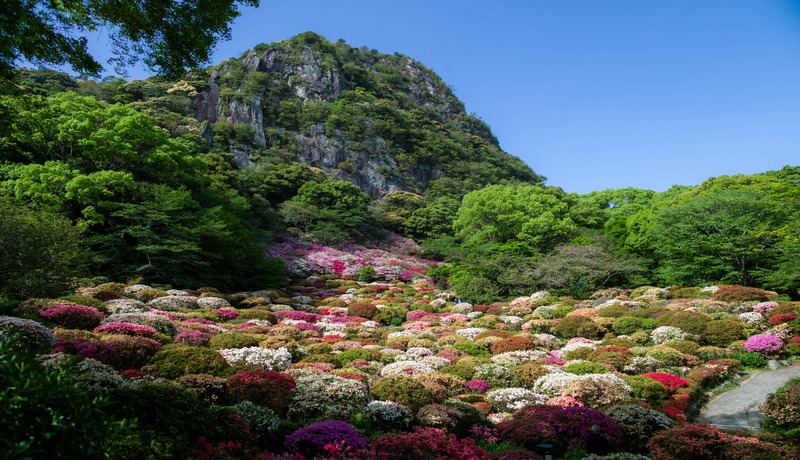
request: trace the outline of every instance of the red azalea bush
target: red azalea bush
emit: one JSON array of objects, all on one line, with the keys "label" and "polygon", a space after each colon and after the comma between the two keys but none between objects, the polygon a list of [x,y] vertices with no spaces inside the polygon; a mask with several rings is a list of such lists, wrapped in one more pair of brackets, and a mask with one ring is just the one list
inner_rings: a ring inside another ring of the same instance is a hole
[{"label": "red azalea bush", "polygon": [[491,350],[493,354],[499,354],[512,351],[528,350],[532,350],[536,348],[536,343],[523,336],[517,335],[503,339],[491,345]]},{"label": "red azalea bush", "polygon": [[766,301],[770,299],[770,295],[767,291],[760,289],[751,287],[747,287],[739,285],[722,285],[713,295],[713,299],[727,302],[736,301]]},{"label": "red azalea bush", "polygon": [[689,386],[690,382],[679,377],[671,374],[659,372],[652,372],[641,374],[641,376],[651,379],[660,383],[669,391],[674,391],[680,388]]},{"label": "red azalea bush", "polygon": [[296,386],[294,378],[290,375],[279,372],[258,369],[251,371],[240,372],[229,377],[227,382],[229,392],[234,400],[249,400],[256,404],[264,405],[280,413],[284,413],[288,405],[292,391]]},{"label": "red azalea bush", "polygon": [[389,434],[373,438],[370,444],[369,460],[407,460],[430,459],[468,460],[490,460],[490,454],[476,445],[471,438],[459,439],[445,429],[435,428],[423,428],[415,427],[412,433],[403,433]]},{"label": "red azalea bush", "polygon": [[40,312],[41,316],[62,327],[73,329],[93,329],[99,325],[103,317],[103,313],[97,309],[89,306],[67,304],[69,305],[55,305]]},{"label": "red azalea bush", "polygon": [[792,321],[796,319],[798,315],[791,313],[784,314],[778,314],[773,316],[769,318],[768,323],[774,326]]},{"label": "red azalea bush", "polygon": [[497,427],[501,439],[531,449],[542,443],[553,444],[555,452],[564,452],[568,450],[583,449],[592,425],[599,425],[603,430],[603,434],[613,448],[621,446],[624,440],[622,427],[612,418],[600,411],[584,407],[565,407],[546,405],[535,405],[525,407],[514,414],[511,420],[500,423]]}]

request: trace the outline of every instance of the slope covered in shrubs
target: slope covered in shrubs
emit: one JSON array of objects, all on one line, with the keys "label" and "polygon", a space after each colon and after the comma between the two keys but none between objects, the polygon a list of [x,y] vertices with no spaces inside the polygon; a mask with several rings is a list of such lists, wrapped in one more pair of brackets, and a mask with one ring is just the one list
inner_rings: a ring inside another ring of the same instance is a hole
[{"label": "slope covered in shrubs", "polygon": [[[771,300],[776,294],[762,291],[757,300],[718,300],[711,291],[728,292],[734,288],[711,288],[708,296],[676,299],[674,291],[650,287],[633,290],[600,291],[586,301],[539,292],[507,302],[474,305],[459,300],[452,292],[440,290],[418,272],[406,280],[361,281],[334,273],[292,279],[288,288],[225,294],[211,288],[192,290],[116,283],[87,287],[68,299],[28,299],[10,306],[0,321],[3,352],[36,367],[42,375],[67,374],[73,383],[39,402],[44,407],[79,390],[103,412],[104,448],[114,458],[141,456],[265,458],[418,458],[432,454],[454,458],[538,458],[537,444],[552,444],[554,454],[573,456],[585,449],[591,426],[598,425],[614,451],[657,458],[757,458],[772,455],[795,459],[799,453],[778,437],[730,435],[710,427],[687,424],[706,392],[744,366],[763,366],[767,359],[784,359],[799,355],[797,303]],[[795,388],[789,388],[769,400],[765,410],[784,435],[791,433],[790,398]],[[66,430],[75,448],[95,449],[95,435],[78,428],[78,414],[66,413]],[[32,414],[14,407],[5,412],[14,437],[31,428]],[[7,347],[14,344],[35,344],[43,354],[35,359]],[[732,337],[711,326],[722,320],[740,326],[741,335]],[[18,455],[48,448],[38,440],[23,448]],[[767,346],[748,344],[748,337],[774,337]],[[559,327],[578,318],[578,329]],[[620,320],[631,318],[622,331]],[[10,444],[3,453],[13,456]]]}]

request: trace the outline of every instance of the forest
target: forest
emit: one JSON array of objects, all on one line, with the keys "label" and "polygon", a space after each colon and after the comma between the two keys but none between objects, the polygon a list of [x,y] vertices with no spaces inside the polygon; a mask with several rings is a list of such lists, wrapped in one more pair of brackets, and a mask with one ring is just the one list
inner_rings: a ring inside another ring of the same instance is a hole
[{"label": "forest", "polygon": [[[248,125],[220,121],[211,129],[191,117],[192,98],[203,80],[170,82],[156,77],[128,82],[121,79],[77,81],[60,72],[25,70],[16,94],[2,96],[0,196],[4,204],[2,266],[5,276],[0,291],[20,298],[36,292],[62,294],[80,276],[120,282],[136,276],[144,282],[242,289],[281,285],[286,279],[281,261],[260,256],[289,235],[329,244],[385,238],[388,230],[421,242],[423,257],[446,262],[429,275],[473,302],[486,302],[547,288],[582,298],[602,287],[634,287],[645,284],[687,286],[721,283],[760,287],[794,297],[800,287],[800,167],[790,165],[779,171],[711,178],[697,186],[675,186],[665,192],[628,188],[574,194],[543,183],[538,175],[513,166],[516,175],[486,174],[489,169],[464,161],[474,169],[458,170],[460,162],[451,163],[448,176],[423,184],[420,193],[398,190],[374,199],[348,181],[334,179],[319,169],[294,161],[277,146],[249,152],[254,164],[242,166],[235,159],[230,147],[251,133]],[[298,123],[336,123],[342,114],[318,110],[317,104],[292,105]],[[437,136],[424,124],[405,125],[384,120],[386,130],[402,131],[412,144]],[[470,135],[454,128],[442,140]],[[350,113],[360,104],[348,103]]]}]

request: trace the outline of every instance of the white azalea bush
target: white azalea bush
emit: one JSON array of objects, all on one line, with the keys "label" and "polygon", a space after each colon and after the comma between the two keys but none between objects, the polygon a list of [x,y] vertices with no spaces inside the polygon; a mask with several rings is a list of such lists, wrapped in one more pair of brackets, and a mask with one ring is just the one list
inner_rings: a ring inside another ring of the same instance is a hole
[{"label": "white azalea bush", "polygon": [[222,349],[218,351],[226,361],[231,365],[255,365],[271,371],[282,371],[287,369],[292,363],[292,358],[291,354],[284,346],[277,349],[269,349],[258,347],[245,347],[241,348]]},{"label": "white azalea bush", "polygon": [[486,394],[486,400],[500,412],[513,412],[529,405],[540,404],[544,404],[548,402],[549,397],[545,395],[536,393],[528,389],[517,387],[511,387],[491,390]]},{"label": "white azalea bush", "polygon": [[360,382],[329,374],[319,373],[306,373],[295,376],[296,386],[289,404],[288,414],[289,420],[308,421],[317,419],[342,420],[347,420],[357,413],[364,412],[370,400],[370,395],[367,386]]}]

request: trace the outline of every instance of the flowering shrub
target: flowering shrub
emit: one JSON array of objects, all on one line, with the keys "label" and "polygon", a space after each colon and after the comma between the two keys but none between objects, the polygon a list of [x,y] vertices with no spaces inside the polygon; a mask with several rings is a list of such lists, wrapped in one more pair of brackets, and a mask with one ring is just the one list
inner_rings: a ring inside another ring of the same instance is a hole
[{"label": "flowering shrub", "polygon": [[177,378],[175,381],[180,386],[188,389],[195,393],[200,399],[214,403],[227,401],[227,382],[225,378],[217,377],[207,374],[189,374]]},{"label": "flowering shrub", "polygon": [[453,400],[449,400],[441,404],[433,404],[422,407],[416,414],[416,419],[421,426],[440,428],[445,428],[450,432],[460,438],[467,436],[470,429],[477,424],[482,425],[488,425],[489,423],[482,411],[470,404],[461,401]]},{"label": "flowering shrub", "polygon": [[647,373],[641,374],[642,377],[648,378],[662,384],[668,391],[673,392],[680,388],[689,386],[689,382],[677,376],[670,374],[658,372]]},{"label": "flowering shrub", "polygon": [[565,384],[561,390],[561,396],[573,396],[589,407],[602,407],[613,404],[617,404],[626,400],[631,396],[632,390],[623,379],[613,374],[585,374]]},{"label": "flowering shrub", "polygon": [[7,316],[0,316],[0,342],[6,342],[17,345],[21,347],[35,351],[39,351],[47,349],[56,341],[56,336],[47,328],[38,322],[31,320]]},{"label": "flowering shrub", "polygon": [[103,338],[103,343],[111,347],[116,355],[115,361],[111,364],[118,369],[137,369],[145,365],[162,347],[161,343],[151,338],[134,336],[126,336],[114,336]]},{"label": "flowering shrub", "polygon": [[646,452],[646,447],[649,440],[656,433],[672,428],[674,422],[668,417],[664,413],[635,404],[625,404],[627,405],[614,406],[605,413],[615,420],[624,429],[626,450],[637,452]]},{"label": "flowering shrub", "polygon": [[533,387],[533,392],[544,394],[551,397],[562,396],[562,388],[568,383],[579,378],[578,375],[567,373],[562,371],[558,371],[543,376],[536,380]]},{"label": "flowering shrub", "polygon": [[190,346],[206,346],[214,335],[213,333],[196,330],[188,329],[177,334],[174,340],[178,343]]},{"label": "flowering shrub", "polygon": [[519,351],[512,351],[506,352],[492,356],[491,359],[493,363],[504,365],[517,365],[529,362],[534,362],[540,359],[547,357],[548,354],[544,351],[540,350],[521,350]]},{"label": "flowering shrub", "polygon": [[148,307],[142,302],[135,299],[121,298],[119,299],[115,299],[104,302],[104,306],[111,314],[126,313],[136,313],[148,311]]},{"label": "flowering shrub", "polygon": [[250,429],[250,432],[255,441],[262,443],[267,440],[278,432],[280,427],[280,419],[270,408],[255,404],[250,401],[243,401],[231,406],[225,406],[220,409],[223,411],[241,417]]},{"label": "flowering shrub", "polygon": [[422,428],[416,427],[412,433],[406,433],[388,434],[374,438],[370,443],[370,459],[381,460],[407,460],[430,459],[475,460],[489,460],[490,456],[486,451],[475,445],[471,437],[460,440],[453,434],[449,434],[446,429],[432,428]]},{"label": "flowering shrub", "polygon": [[501,439],[533,449],[539,444],[544,443],[552,444],[556,454],[569,450],[583,449],[592,425],[597,425],[601,427],[604,435],[612,447],[620,446],[624,440],[623,430],[614,419],[597,410],[583,407],[573,407],[563,408],[559,406],[543,405],[527,406],[515,413],[510,421],[500,423],[497,427]]},{"label": "flowering shrub", "polygon": [[672,341],[681,340],[687,337],[684,331],[677,327],[671,326],[661,326],[651,331],[650,336],[651,340],[657,345],[666,343]]},{"label": "flowering shrub", "polygon": [[602,364],[590,362],[575,362],[567,365],[563,368],[564,371],[578,375],[582,375],[594,373],[606,373],[612,371],[609,367]]},{"label": "flowering shrub", "polygon": [[523,350],[532,350],[536,348],[535,342],[521,335],[514,336],[504,339],[492,344],[491,348],[492,354],[498,354],[508,352]]},{"label": "flowering shrub", "polygon": [[227,320],[231,320],[239,318],[240,314],[236,311],[229,308],[221,308],[214,311],[219,318],[224,321]]},{"label": "flowering shrub", "polygon": [[755,312],[762,313],[767,312],[780,305],[778,302],[768,301],[770,302],[762,302],[757,304],[753,306],[753,311]]},{"label": "flowering shrub", "polygon": [[774,326],[792,321],[796,319],[797,315],[793,313],[788,313],[784,314],[778,314],[773,316],[769,318],[768,323]]},{"label": "flowering shrub", "polygon": [[157,331],[154,327],[139,324],[120,322],[110,322],[99,326],[94,329],[93,332],[98,333],[102,333],[135,336],[151,338],[155,337]]},{"label": "flowering shrub", "polygon": [[545,404],[549,398],[545,395],[537,394],[529,390],[522,388],[513,388],[504,388],[493,390],[487,393],[486,398],[495,408],[502,412],[513,412],[527,406],[537,404]]},{"label": "flowering shrub", "polygon": [[176,337],[177,331],[176,326],[170,319],[155,313],[121,313],[108,316],[102,323],[105,324],[115,322],[120,322],[131,323],[149,326],[155,328],[158,332],[166,335],[172,338]]},{"label": "flowering shrub", "polygon": [[209,341],[209,346],[214,349],[234,349],[252,347],[258,346],[262,338],[255,334],[236,332],[226,332],[224,333],[214,335]]},{"label": "flowering shrub", "polygon": [[51,351],[54,353],[65,353],[78,355],[84,358],[89,358],[94,359],[102,363],[113,366],[118,363],[118,356],[116,352],[110,345],[96,342],[81,338],[77,338],[69,340],[57,340],[52,346]]},{"label": "flowering shrub", "polygon": [[181,295],[167,295],[165,296],[159,297],[152,300],[147,303],[149,307],[161,310],[173,310],[188,309],[193,310],[199,308],[200,306],[196,297]]},{"label": "flowering shrub", "polygon": [[490,383],[480,380],[472,380],[466,383],[466,388],[470,391],[478,393],[485,393],[491,387]]},{"label": "flowering shrub", "polygon": [[103,313],[95,308],[81,305],[56,305],[48,308],[40,312],[40,316],[66,328],[75,329],[91,329],[99,325],[103,317]]},{"label": "flowering shrub", "polygon": [[229,364],[234,365],[242,364],[247,365],[255,365],[271,371],[281,371],[285,370],[291,365],[292,361],[291,353],[286,348],[282,347],[275,349],[269,349],[257,347],[246,347],[244,348],[222,349],[218,352]]},{"label": "flowering shrub", "polygon": [[341,419],[346,420],[358,412],[363,412],[369,400],[369,391],[363,383],[356,381],[332,375],[313,372],[312,373],[295,376],[296,387],[289,404],[288,417],[293,420],[304,421],[319,419]]},{"label": "flowering shrub", "polygon": [[727,302],[742,301],[769,301],[769,294],[765,291],[761,289],[736,285],[725,285],[720,287],[714,294],[713,299]]},{"label": "flowering shrub", "polygon": [[407,375],[412,376],[434,372],[436,370],[431,366],[422,362],[412,361],[399,361],[394,363],[388,364],[382,368],[380,375],[384,377],[394,375]]},{"label": "flowering shrub", "polygon": [[286,374],[260,369],[242,372],[230,376],[227,381],[229,391],[234,400],[240,401],[247,400],[257,404],[262,405],[281,413],[287,409],[290,396],[292,391],[296,386],[295,382],[292,376]]},{"label": "flowering shrub", "polygon": [[496,364],[491,363],[487,364],[483,364],[475,367],[473,376],[475,379],[487,381],[494,387],[503,387],[510,386],[514,380],[514,376],[511,370],[506,367]]},{"label": "flowering shrub", "polygon": [[749,337],[744,345],[745,350],[749,352],[756,352],[766,354],[780,350],[784,344],[780,338],[770,334],[759,334]]},{"label": "flowering shrub", "polygon": [[766,402],[762,405],[761,409],[762,413],[776,424],[780,426],[789,427],[796,427],[800,426],[800,380],[796,379],[794,381],[795,385],[786,387],[768,397]]},{"label": "flowering shrub", "polygon": [[759,324],[764,320],[764,316],[758,312],[754,311],[752,312],[748,312],[742,313],[737,316],[741,321],[749,325]]},{"label": "flowering shrub", "polygon": [[408,429],[414,417],[413,412],[408,407],[392,401],[380,401],[376,400],[370,402],[366,407],[365,414],[370,425],[381,431],[402,430]]},{"label": "flowering shrub", "polygon": [[290,452],[298,452],[307,457],[324,455],[331,451],[325,447],[335,444],[343,451],[347,453],[347,458],[360,458],[359,451],[366,449],[367,445],[357,430],[347,423],[339,420],[328,420],[311,424],[295,431],[286,438],[285,445]]},{"label": "flowering shrub", "polygon": [[690,424],[684,424],[656,434],[648,443],[650,454],[654,460],[700,459],[717,460],[748,460],[756,458],[791,458],[796,456],[786,449],[768,442],[762,442],[755,438],[727,434],[708,425]]}]

